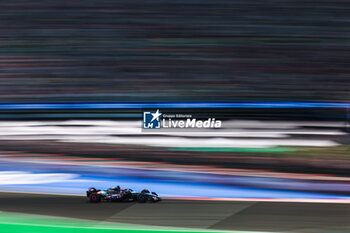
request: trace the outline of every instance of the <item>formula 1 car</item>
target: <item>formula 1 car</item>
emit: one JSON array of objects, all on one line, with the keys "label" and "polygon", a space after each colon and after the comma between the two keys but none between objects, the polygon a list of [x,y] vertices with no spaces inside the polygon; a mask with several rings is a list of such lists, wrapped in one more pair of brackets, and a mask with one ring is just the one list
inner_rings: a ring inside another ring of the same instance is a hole
[{"label": "formula 1 car", "polygon": [[123,201],[127,201],[132,202],[130,201],[147,202],[155,202],[160,201],[160,198],[159,198],[157,193],[153,192],[151,193],[148,189],[144,189],[140,192],[135,192],[134,190],[130,189],[122,189],[121,190],[119,186],[111,188],[104,190],[98,190],[92,187],[87,190],[86,195],[90,202],[94,202],[95,203],[103,201],[119,202]]}]

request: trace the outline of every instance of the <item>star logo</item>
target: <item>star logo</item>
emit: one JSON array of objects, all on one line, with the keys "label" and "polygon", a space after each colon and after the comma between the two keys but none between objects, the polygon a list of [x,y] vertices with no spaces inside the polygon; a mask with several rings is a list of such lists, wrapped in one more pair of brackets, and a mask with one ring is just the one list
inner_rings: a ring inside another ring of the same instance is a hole
[{"label": "star logo", "polygon": [[159,117],[162,115],[159,111],[159,108],[155,113],[151,113],[151,114],[153,117],[151,121],[152,122],[157,119],[157,121],[159,121]]}]

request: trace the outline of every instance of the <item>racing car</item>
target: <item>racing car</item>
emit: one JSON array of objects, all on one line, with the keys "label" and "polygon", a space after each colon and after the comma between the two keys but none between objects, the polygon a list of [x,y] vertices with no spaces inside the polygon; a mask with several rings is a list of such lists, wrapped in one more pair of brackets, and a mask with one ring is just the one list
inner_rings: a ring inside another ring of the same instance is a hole
[{"label": "racing car", "polygon": [[109,188],[105,190],[99,190],[95,188],[91,187],[86,191],[86,195],[90,202],[97,203],[97,202],[106,201],[116,202],[127,201],[132,202],[130,201],[147,202],[155,202],[160,201],[160,198],[159,198],[157,193],[153,192],[151,192],[147,189],[143,189],[141,192],[137,192],[131,189],[122,189],[121,190],[119,186],[115,187]]}]

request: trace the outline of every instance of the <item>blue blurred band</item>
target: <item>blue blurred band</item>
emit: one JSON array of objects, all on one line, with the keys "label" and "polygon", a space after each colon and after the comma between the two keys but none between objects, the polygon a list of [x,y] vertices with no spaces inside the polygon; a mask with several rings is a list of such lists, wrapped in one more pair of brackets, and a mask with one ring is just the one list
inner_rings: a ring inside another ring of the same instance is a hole
[{"label": "blue blurred band", "polygon": [[122,102],[115,102],[101,103],[95,102],[93,103],[0,103],[0,110],[22,110],[29,109],[27,110],[36,109],[129,109],[152,108],[350,108],[350,103],[340,102],[132,102],[128,103]]}]

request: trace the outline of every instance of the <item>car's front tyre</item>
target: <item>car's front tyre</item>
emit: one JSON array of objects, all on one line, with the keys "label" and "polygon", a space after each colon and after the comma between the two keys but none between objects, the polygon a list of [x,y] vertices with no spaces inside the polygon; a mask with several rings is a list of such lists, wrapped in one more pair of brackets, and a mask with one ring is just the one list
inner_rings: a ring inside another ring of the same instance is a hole
[{"label": "car's front tyre", "polygon": [[147,200],[145,195],[141,193],[139,195],[138,193],[137,200],[139,202],[146,202]]}]

